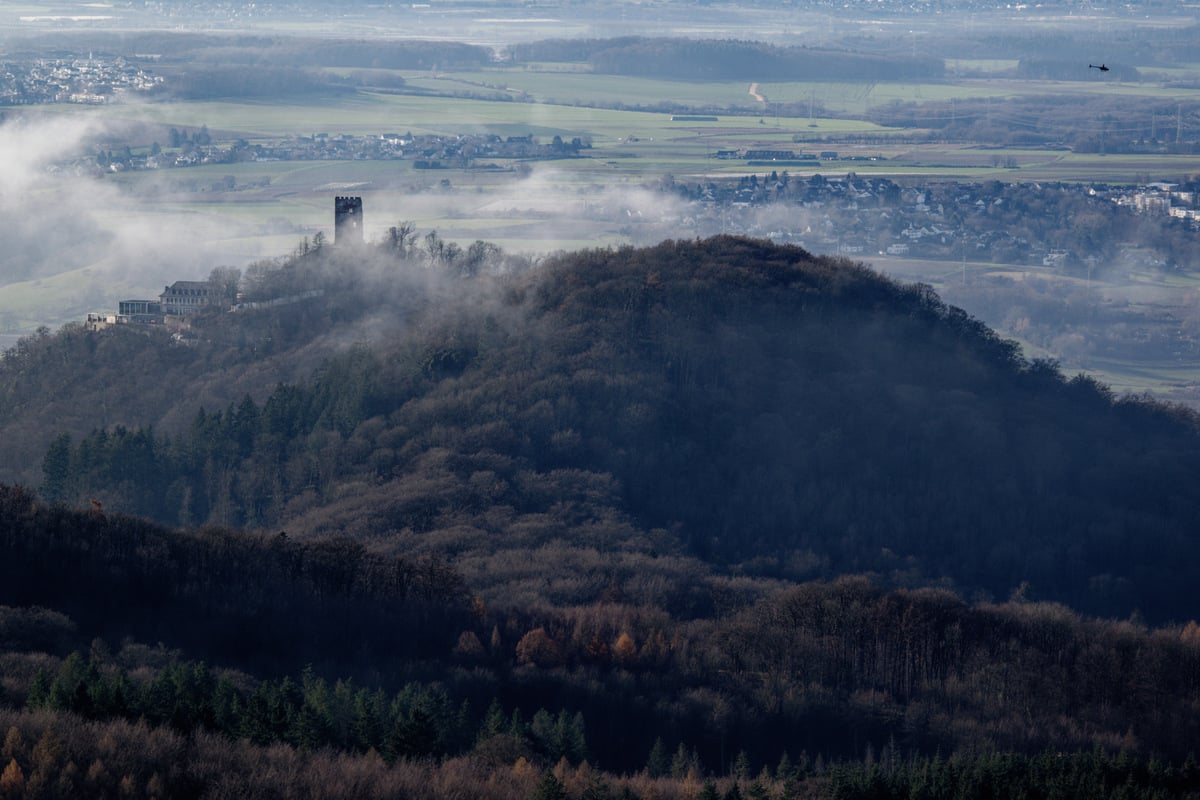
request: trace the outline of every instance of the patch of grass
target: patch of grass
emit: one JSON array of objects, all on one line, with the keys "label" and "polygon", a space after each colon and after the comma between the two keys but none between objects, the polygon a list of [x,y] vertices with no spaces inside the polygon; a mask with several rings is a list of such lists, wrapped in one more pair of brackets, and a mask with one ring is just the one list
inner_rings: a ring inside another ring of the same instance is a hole
[{"label": "patch of grass", "polygon": [[[0,316],[19,329],[32,329],[38,325],[75,319],[81,321],[89,311],[105,310],[107,299],[100,270],[87,267],[52,276],[0,286]],[[58,313],[47,314],[47,309],[55,309]],[[115,298],[111,305],[116,309]],[[151,287],[142,287],[148,292]]]},{"label": "patch of grass", "polygon": [[498,86],[515,94],[524,93],[536,101],[565,105],[588,104],[594,105],[657,106],[667,103],[753,110],[761,105],[748,92],[750,81],[719,81],[715,82],[663,80],[633,76],[622,76],[558,70],[542,72],[520,69],[499,69],[486,71],[439,74],[436,79],[422,78],[420,84],[449,91],[466,86]]}]

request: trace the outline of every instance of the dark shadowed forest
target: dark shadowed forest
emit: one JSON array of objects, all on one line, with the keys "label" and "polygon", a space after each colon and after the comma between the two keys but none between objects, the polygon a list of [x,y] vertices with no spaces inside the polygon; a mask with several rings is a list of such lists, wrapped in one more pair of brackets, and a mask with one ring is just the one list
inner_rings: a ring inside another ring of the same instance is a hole
[{"label": "dark shadowed forest", "polygon": [[735,237],[562,254],[534,266],[482,245],[461,252],[403,226],[363,249],[310,246],[233,276],[248,302],[195,315],[185,330],[68,327],[26,338],[0,359],[0,433],[10,454],[0,493],[0,793],[13,796],[222,796],[234,784],[248,796],[563,797],[790,797],[1179,796],[1200,792],[1192,745],[1200,736],[1200,648],[1194,547],[1200,436],[1193,413],[1060,373],[921,286],[901,284],[850,261]]}]

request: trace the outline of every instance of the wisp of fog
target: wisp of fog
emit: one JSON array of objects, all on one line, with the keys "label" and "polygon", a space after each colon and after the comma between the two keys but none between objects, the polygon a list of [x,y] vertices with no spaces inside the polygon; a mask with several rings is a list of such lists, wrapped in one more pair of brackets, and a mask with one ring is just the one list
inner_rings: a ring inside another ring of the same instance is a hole
[{"label": "wisp of fog", "polygon": [[172,211],[168,204],[154,203],[124,185],[117,174],[99,168],[95,155],[100,143],[117,133],[110,123],[74,115],[20,115],[0,123],[0,158],[6,166],[0,174],[0,213],[5,221],[5,246],[0,252],[0,312],[19,315],[22,291],[57,292],[62,302],[59,322],[92,310],[115,307],[117,299],[157,295],[161,286],[179,279],[204,279],[213,266],[247,254],[242,241],[235,252],[222,225],[196,213]]}]

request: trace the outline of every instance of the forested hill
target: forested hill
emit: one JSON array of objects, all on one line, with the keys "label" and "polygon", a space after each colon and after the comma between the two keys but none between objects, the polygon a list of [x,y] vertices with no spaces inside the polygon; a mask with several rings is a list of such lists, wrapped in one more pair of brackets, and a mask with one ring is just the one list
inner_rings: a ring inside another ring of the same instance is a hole
[{"label": "forested hill", "polygon": [[1092,613],[1180,621],[1197,616],[1200,570],[1194,558],[1200,445],[1194,418],[1181,410],[1116,398],[1089,379],[1063,377],[1052,364],[1024,360],[1017,348],[924,287],[897,284],[862,266],[760,241],[725,238],[562,255],[521,273],[434,281],[437,266],[381,251],[352,259],[329,248],[280,265],[273,278],[292,294],[304,286],[324,292],[302,301],[197,320],[198,345],[188,348],[120,329],[94,333],[73,328],[25,342],[2,362],[0,433],[40,461],[42,495],[75,506],[97,498],[107,507],[177,525],[209,523],[288,531],[293,538],[345,533],[383,553],[448,556],[473,590],[500,607],[621,602],[685,616],[708,614],[730,600],[700,578],[710,573],[795,580],[868,572],[896,585],[944,584],[969,597],[1006,599],[1015,590]]}]

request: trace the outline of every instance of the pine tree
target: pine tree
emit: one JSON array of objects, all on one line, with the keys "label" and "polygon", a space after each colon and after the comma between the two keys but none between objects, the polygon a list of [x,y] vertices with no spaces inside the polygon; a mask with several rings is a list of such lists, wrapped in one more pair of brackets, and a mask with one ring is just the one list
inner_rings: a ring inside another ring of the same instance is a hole
[{"label": "pine tree", "polygon": [[229,677],[221,675],[217,680],[213,689],[211,703],[214,728],[231,737],[236,734],[238,729],[238,721],[242,707],[240,694]]},{"label": "pine tree", "polygon": [[63,663],[49,690],[47,704],[50,709],[71,711],[84,716],[91,716],[95,710],[90,688],[99,680],[99,674],[91,662],[85,662],[81,654],[74,651]]},{"label": "pine tree", "polygon": [[289,740],[301,748],[307,750],[315,750],[328,743],[330,739],[329,729],[324,720],[312,705],[305,703],[298,712],[288,736]]},{"label": "pine tree", "polygon": [[770,794],[768,787],[770,784],[770,776],[766,775],[764,769],[764,773],[760,773],[760,776],[754,779],[747,788],[746,797],[750,800],[769,800]]},{"label": "pine tree", "polygon": [[506,720],[503,708],[497,698],[493,698],[486,713],[476,741],[481,741],[503,733],[506,726]]},{"label": "pine tree", "polygon": [[515,708],[512,713],[509,724],[508,733],[513,736],[519,738],[525,738],[529,733],[529,727],[525,722],[519,708]]},{"label": "pine tree", "polygon": [[562,754],[561,742],[554,718],[546,709],[540,707],[531,720],[530,731],[538,747],[552,760],[557,760]]},{"label": "pine tree", "polygon": [[61,503],[70,499],[70,486],[72,477],[71,466],[71,436],[67,433],[62,433],[51,442],[42,463],[43,477],[42,495],[48,503]]},{"label": "pine tree", "polygon": [[786,752],[784,752],[776,768],[776,778],[782,785],[782,800],[791,800],[799,795],[802,772],[802,766],[793,763]]},{"label": "pine tree", "polygon": [[780,781],[785,781],[796,777],[798,770],[792,762],[786,750],[781,756],[776,768],[776,776]]},{"label": "pine tree", "polygon": [[745,781],[749,779],[751,770],[751,766],[748,754],[743,750],[737,754],[733,768],[733,774],[736,779],[740,781]]},{"label": "pine tree", "polygon": [[379,695],[360,689],[355,696],[351,732],[352,744],[357,751],[364,752],[372,748],[378,749],[383,743],[381,711],[383,700]]},{"label": "pine tree", "polygon": [[566,800],[567,794],[561,782],[554,774],[552,770],[547,770],[530,796],[530,800]]},{"label": "pine tree", "polygon": [[[565,755],[575,763],[581,762],[588,758],[588,748],[586,738],[586,726],[582,712],[578,712],[563,724],[562,739]],[[560,717],[560,720],[565,720],[565,710]]]},{"label": "pine tree", "polygon": [[589,774],[587,782],[580,796],[580,800],[612,800],[612,791],[610,786],[599,771],[594,771]]},{"label": "pine tree", "polygon": [[650,751],[645,768],[648,776],[652,778],[658,778],[668,773],[669,765],[665,746],[661,737],[657,737],[654,742]]},{"label": "pine tree", "polygon": [[39,668],[35,674],[30,686],[26,703],[28,708],[33,709],[43,708],[48,702],[51,680],[47,672],[43,669]]},{"label": "pine tree", "polygon": [[671,776],[677,780],[683,780],[687,775],[689,770],[698,759],[694,759],[692,754],[685,744],[681,742],[678,747],[672,759],[670,769]]},{"label": "pine tree", "polygon": [[397,720],[388,742],[388,751],[397,757],[418,758],[436,754],[439,749],[439,738],[434,719],[418,705],[411,709],[408,716]]}]

